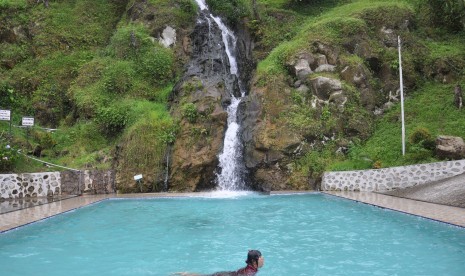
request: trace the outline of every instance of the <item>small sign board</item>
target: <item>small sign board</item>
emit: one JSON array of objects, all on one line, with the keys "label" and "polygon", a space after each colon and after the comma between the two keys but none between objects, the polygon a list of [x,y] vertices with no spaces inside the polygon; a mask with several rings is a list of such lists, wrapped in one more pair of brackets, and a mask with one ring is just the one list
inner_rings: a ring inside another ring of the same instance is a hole
[{"label": "small sign board", "polygon": [[33,126],[34,124],[34,117],[22,117],[22,126]]},{"label": "small sign board", "polygon": [[9,110],[0,110],[0,120],[6,121],[10,121],[11,113],[11,111]]},{"label": "small sign board", "polygon": [[135,179],[136,181],[142,179],[142,177],[143,179],[142,174],[138,174],[140,175],[135,175],[134,177],[134,181]]}]

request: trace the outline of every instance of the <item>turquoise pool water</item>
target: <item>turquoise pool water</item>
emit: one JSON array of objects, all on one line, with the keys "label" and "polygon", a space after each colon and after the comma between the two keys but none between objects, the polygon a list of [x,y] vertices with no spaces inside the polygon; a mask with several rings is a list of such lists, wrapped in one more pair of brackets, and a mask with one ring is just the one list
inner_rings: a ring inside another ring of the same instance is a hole
[{"label": "turquoise pool water", "polygon": [[0,261],[1,275],[167,275],[182,271],[205,273],[237,269],[242,266],[248,249],[259,249],[265,257],[265,265],[258,275],[271,275],[275,276],[296,275],[465,275],[465,229],[322,194],[260,196],[256,195],[225,199],[211,198],[200,198],[128,200],[109,200],[17,229],[0,235]]}]

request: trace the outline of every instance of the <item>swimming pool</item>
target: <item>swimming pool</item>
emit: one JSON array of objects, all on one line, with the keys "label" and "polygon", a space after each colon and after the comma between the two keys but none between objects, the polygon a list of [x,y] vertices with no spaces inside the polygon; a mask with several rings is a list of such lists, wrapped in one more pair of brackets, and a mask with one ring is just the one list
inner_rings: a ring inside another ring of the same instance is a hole
[{"label": "swimming pool", "polygon": [[271,196],[251,195],[234,198],[165,198],[137,200],[108,200],[11,231],[0,234],[0,266],[4,275],[169,275],[175,272],[185,271],[203,273],[237,269],[242,266],[248,249],[259,249],[265,257],[265,265],[260,271],[260,275],[465,275],[465,229],[421,218],[321,194],[304,194],[300,195],[277,195]]}]

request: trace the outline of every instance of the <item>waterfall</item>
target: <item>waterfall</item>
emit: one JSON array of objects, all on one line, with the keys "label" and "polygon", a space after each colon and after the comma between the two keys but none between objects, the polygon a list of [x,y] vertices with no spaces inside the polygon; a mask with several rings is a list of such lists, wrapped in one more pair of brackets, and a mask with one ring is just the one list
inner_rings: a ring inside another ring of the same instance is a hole
[{"label": "waterfall", "polygon": [[165,175],[163,191],[168,191],[168,187],[169,173],[169,164],[170,156],[171,146],[168,146],[166,152],[166,160]]},{"label": "waterfall", "polygon": [[231,103],[227,109],[228,116],[227,123],[227,129],[225,134],[223,150],[219,157],[219,167],[221,168],[221,172],[217,174],[217,178],[218,190],[227,191],[243,190],[245,185],[243,176],[244,172],[244,168],[242,164],[242,145],[239,136],[239,132],[240,126],[237,121],[237,110],[240,103],[245,94],[240,83],[240,79],[238,67],[235,55],[236,39],[233,32],[225,25],[219,17],[216,17],[209,13],[208,8],[204,0],[195,0],[199,6],[201,11],[206,12],[213,20],[221,31],[226,53],[229,61],[231,75],[235,75],[239,82],[240,91],[241,97],[236,97],[231,91]]}]

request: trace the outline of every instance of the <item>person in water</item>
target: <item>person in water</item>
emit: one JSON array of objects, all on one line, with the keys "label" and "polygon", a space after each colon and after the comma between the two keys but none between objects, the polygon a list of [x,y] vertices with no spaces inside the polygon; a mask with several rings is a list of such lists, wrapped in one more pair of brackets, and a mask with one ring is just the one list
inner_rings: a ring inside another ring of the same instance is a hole
[{"label": "person in water", "polygon": [[248,253],[246,262],[247,266],[236,271],[236,275],[244,275],[248,276],[251,275],[255,275],[258,271],[258,269],[262,267],[264,264],[264,259],[260,251],[256,250],[249,250]]},{"label": "person in water", "polygon": [[203,275],[187,273],[178,273],[174,275],[191,276],[253,276],[257,273],[259,268],[261,268],[264,264],[264,258],[259,250],[249,250],[248,253],[246,262],[247,264],[246,266],[236,271],[228,272],[217,272],[213,274],[209,275]]}]

